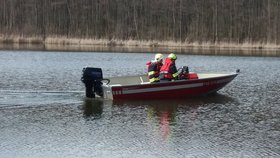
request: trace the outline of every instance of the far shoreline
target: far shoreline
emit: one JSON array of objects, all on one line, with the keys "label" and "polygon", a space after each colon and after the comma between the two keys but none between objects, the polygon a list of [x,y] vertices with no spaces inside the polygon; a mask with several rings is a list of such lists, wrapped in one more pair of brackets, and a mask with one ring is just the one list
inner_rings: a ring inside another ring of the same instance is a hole
[{"label": "far shoreline", "polygon": [[152,53],[159,52],[166,53],[173,52],[182,54],[209,55],[219,55],[242,56],[265,56],[280,57],[280,45],[271,44],[253,43],[245,43],[241,44],[220,42],[221,43],[200,42],[202,43],[194,42],[188,42],[160,41],[155,41],[123,40],[111,39],[113,40],[103,39],[84,39],[61,37],[49,37],[44,39],[35,37],[8,37],[0,36],[0,50],[34,50],[41,51],[65,51],[102,52],[129,52]]}]

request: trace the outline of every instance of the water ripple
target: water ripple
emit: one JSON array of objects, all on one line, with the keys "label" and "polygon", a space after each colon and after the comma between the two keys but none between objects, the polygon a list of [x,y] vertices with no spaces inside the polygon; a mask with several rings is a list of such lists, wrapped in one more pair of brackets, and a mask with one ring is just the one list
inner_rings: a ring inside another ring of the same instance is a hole
[{"label": "water ripple", "polygon": [[10,158],[61,157],[74,158],[81,157],[85,158],[90,157],[138,157],[199,158],[212,157],[219,158],[230,157],[234,158],[238,157],[259,158],[265,157],[276,158],[280,156],[280,119],[280,99],[279,92],[280,86],[279,69],[280,65],[279,58],[246,57],[206,56],[194,56],[178,54],[177,65],[188,65],[192,71],[207,72],[222,72],[235,71],[238,67],[241,71],[234,81],[214,95],[196,98],[168,99],[159,100],[117,101],[84,98],[84,88],[80,80],[82,68],[86,66],[102,67],[105,77],[142,74],[146,72],[145,63],[153,58],[153,54],[129,53],[121,53],[45,52],[0,51],[0,143],[0,157]]}]

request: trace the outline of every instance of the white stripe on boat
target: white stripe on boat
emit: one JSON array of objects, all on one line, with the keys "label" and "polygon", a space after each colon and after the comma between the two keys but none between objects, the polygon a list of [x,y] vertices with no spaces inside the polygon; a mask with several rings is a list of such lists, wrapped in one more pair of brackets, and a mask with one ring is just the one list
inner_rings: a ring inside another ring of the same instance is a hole
[{"label": "white stripe on boat", "polygon": [[123,94],[127,94],[140,93],[148,92],[161,91],[171,90],[184,89],[189,88],[202,87],[203,85],[203,83],[195,83],[195,84],[179,85],[175,86],[159,87],[149,88],[137,89],[127,90],[123,89]]},{"label": "white stripe on boat", "polygon": [[230,78],[226,78],[221,80],[218,80],[217,83],[223,83],[230,82],[233,78],[231,76]]}]

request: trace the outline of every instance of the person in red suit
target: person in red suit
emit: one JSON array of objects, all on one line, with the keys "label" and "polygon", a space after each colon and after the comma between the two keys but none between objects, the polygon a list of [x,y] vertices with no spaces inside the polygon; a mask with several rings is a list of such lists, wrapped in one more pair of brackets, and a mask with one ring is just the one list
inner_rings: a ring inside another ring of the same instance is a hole
[{"label": "person in red suit", "polygon": [[166,80],[170,81],[173,80],[177,80],[178,78],[179,73],[176,67],[175,60],[176,62],[177,57],[174,53],[170,53],[172,54],[169,54],[160,70],[160,79],[162,80]]}]

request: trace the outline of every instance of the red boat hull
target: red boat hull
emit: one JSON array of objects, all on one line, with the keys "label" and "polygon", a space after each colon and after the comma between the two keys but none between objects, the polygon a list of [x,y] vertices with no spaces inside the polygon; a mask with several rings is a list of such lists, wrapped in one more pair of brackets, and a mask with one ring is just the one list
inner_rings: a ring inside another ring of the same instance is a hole
[{"label": "red boat hull", "polygon": [[173,81],[169,82],[152,84],[144,84],[124,86],[112,86],[112,96],[114,100],[129,99],[150,99],[171,98],[175,98],[190,97],[208,94],[213,93],[219,90],[234,79],[238,75],[236,74],[227,75],[218,77],[190,80]]}]

